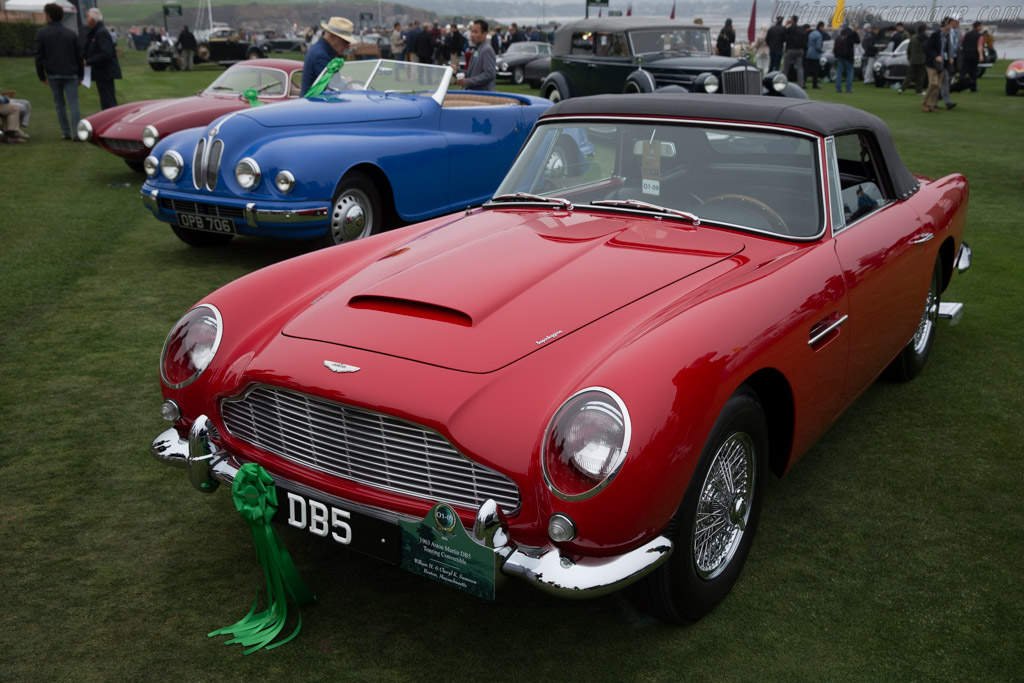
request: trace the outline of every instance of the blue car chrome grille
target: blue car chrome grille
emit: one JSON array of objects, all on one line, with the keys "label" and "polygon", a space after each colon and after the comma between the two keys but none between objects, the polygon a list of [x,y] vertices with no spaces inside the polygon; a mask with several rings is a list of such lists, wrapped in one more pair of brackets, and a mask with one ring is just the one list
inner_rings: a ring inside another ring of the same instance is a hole
[{"label": "blue car chrome grille", "polygon": [[244,219],[244,209],[239,207],[225,206],[187,200],[183,200],[165,197],[159,197],[158,201],[160,208],[174,211],[178,213],[185,213],[224,218],[239,219]]},{"label": "blue car chrome grille", "polygon": [[207,138],[201,138],[196,145],[192,160],[192,175],[194,187],[199,190],[205,188],[212,191],[216,188],[220,163],[224,147],[222,140],[210,140],[208,145]]},{"label": "blue car chrome grille", "polygon": [[438,432],[390,416],[291,391],[260,385],[241,397],[223,400],[220,413],[231,436],[300,465],[365,485],[435,502],[444,502],[474,510],[491,497],[509,514],[520,507],[519,487],[505,476],[469,460]]}]

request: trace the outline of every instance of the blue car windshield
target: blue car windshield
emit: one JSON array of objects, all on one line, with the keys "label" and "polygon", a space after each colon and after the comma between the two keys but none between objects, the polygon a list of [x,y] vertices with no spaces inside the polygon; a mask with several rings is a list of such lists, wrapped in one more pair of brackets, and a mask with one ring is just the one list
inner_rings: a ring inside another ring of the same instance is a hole
[{"label": "blue car windshield", "polygon": [[429,95],[441,101],[446,93],[452,72],[450,67],[422,63],[402,62],[390,60],[354,60],[345,62],[341,69],[335,73],[327,87],[328,91],[348,91],[359,90]]},{"label": "blue car windshield", "polygon": [[815,136],[794,131],[745,128],[699,122],[652,121],[643,122],[604,120],[542,123],[537,126],[488,206],[499,207],[510,203],[571,204],[578,209],[633,213],[641,212],[680,218],[799,239],[817,238],[824,230],[824,195],[819,142]]}]

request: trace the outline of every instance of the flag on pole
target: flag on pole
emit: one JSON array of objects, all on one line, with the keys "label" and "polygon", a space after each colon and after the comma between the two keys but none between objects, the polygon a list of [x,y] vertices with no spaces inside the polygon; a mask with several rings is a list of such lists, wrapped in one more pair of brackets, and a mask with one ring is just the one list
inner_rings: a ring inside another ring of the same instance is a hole
[{"label": "flag on pole", "polygon": [[599,18],[603,17],[602,16],[602,10],[599,6]]},{"label": "flag on pole", "polygon": [[676,5],[676,4],[675,0],[673,0],[673,4],[670,16],[670,19],[675,19]]},{"label": "flag on pole", "polygon": [[750,21],[748,27],[747,38],[748,36],[748,42],[753,45],[755,38],[756,12],[756,0],[754,0],[752,10]]},{"label": "flag on pole", "polygon": [[632,14],[632,2],[629,2],[627,8],[626,16],[631,16]]},{"label": "flag on pole", "polygon": [[843,22],[844,6],[844,0],[837,0],[835,12],[832,19],[831,28],[840,28]]}]

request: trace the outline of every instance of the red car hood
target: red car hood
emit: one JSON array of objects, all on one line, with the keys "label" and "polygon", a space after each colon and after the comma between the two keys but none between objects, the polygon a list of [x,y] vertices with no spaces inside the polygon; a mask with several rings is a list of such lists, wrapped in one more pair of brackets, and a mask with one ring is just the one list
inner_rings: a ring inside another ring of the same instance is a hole
[{"label": "red car hood", "polygon": [[[363,349],[457,370],[479,373],[493,371],[566,336],[585,325],[656,290],[691,275],[742,251],[743,238],[723,231],[690,228],[686,224],[605,214],[555,213],[532,210],[487,210],[425,233],[383,256],[334,288],[285,326],[284,335]],[[337,253],[344,259],[344,246]]]},{"label": "red car hood", "polygon": [[[178,131],[182,126],[175,126],[173,130],[161,130],[161,124],[171,119],[182,119],[180,123],[186,126],[204,125],[224,114],[250,107],[249,103],[234,96],[192,96],[183,98],[145,101],[133,103],[119,107],[116,116],[103,123],[101,131],[112,129],[107,137],[137,137],[144,126],[154,124],[163,136]],[[119,136],[115,131],[123,133]]]}]

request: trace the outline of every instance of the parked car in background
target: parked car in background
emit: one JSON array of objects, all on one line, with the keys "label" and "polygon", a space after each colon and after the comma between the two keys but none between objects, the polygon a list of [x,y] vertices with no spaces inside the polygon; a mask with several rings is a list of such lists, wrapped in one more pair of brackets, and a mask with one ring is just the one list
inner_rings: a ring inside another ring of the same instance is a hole
[{"label": "parked car in background", "polygon": [[317,241],[323,247],[378,233],[387,225],[420,220],[483,203],[493,193],[539,115],[550,106],[550,101],[523,95],[447,91],[453,73],[449,67],[385,60],[345,62],[322,95],[274,106],[240,111],[213,121],[208,127],[189,129],[159,143],[145,162],[149,177],[141,192],[145,206],[160,220],[170,223],[175,234],[192,247],[225,244],[237,234]]},{"label": "parked car in background", "polygon": [[[209,38],[200,42],[194,56],[194,63],[214,62],[222,66],[229,66],[240,61],[263,58],[269,55],[273,51],[269,42],[264,40],[248,41],[237,29],[219,28],[209,33]],[[147,56],[147,60],[153,70],[162,71],[168,68],[175,70],[180,68],[180,49],[176,44],[169,41],[158,41],[150,45]]]},{"label": "parked car in background", "polygon": [[909,48],[910,39],[901,41],[894,50],[880,52],[873,65],[874,77],[874,83],[878,88],[887,87],[894,83],[902,83],[909,70],[909,58],[907,53]]},{"label": "parked car in background", "polygon": [[666,88],[678,92],[741,94],[766,94],[802,98],[807,98],[802,89],[792,84],[779,72],[773,72],[764,77],[754,64],[742,59],[714,56],[709,27],[650,18],[614,17],[605,19],[585,19],[567,23],[556,31],[550,65],[550,74],[540,83],[541,95],[555,101],[583,95],[614,93],[647,93]]},{"label": "parked car in background", "polygon": [[1006,79],[1006,94],[1011,96],[1015,95],[1019,90],[1024,89],[1024,60],[1016,60],[1009,64],[1005,73]]},{"label": "parked car in background", "polygon": [[[687,624],[710,612],[730,591],[752,546],[769,476],[786,473],[884,370],[905,381],[923,371],[937,334],[941,294],[971,254],[963,240],[969,187],[959,173],[928,181],[907,171],[882,120],[845,105],[781,98],[654,94],[572,98],[544,114],[493,197],[482,207],[291,259],[241,278],[203,298],[173,326],[160,355],[164,418],[172,424],[151,443],[154,458],[187,469],[191,484],[208,494],[253,462],[270,473],[280,506],[274,519],[339,548],[364,553],[482,597],[494,598],[499,577],[513,577],[559,597],[586,598],[625,588],[638,606],[664,621]],[[549,159],[565,138],[594,140],[594,158],[556,173]],[[272,114],[329,105],[306,102],[267,109]]]},{"label": "parked car in background", "polygon": [[512,44],[504,53],[497,57],[496,63],[497,71],[497,77],[510,80],[514,84],[519,85],[526,81],[526,70],[530,63],[542,57],[551,57],[551,46],[546,43],[525,41]]},{"label": "parked car in background", "polygon": [[197,95],[181,98],[134,102],[103,110],[80,121],[76,133],[80,140],[90,142],[122,158],[134,170],[142,172],[144,161],[158,141],[178,131],[208,124],[215,119],[231,112],[251,108],[250,102],[243,94],[249,89],[255,90],[259,101],[265,104],[280,102],[297,97],[301,87],[303,63],[295,60],[275,59],[260,59],[232,65]]},{"label": "parked car in background", "polygon": [[288,52],[306,52],[306,45],[304,37],[298,35],[279,33],[272,30],[267,30],[259,39],[260,44],[265,45],[269,52],[277,53]]},{"label": "parked car in background", "polygon": [[550,74],[551,66],[551,57],[550,53],[539,57],[528,62],[524,68],[524,77],[528,85],[533,88],[539,88],[543,80]]}]

